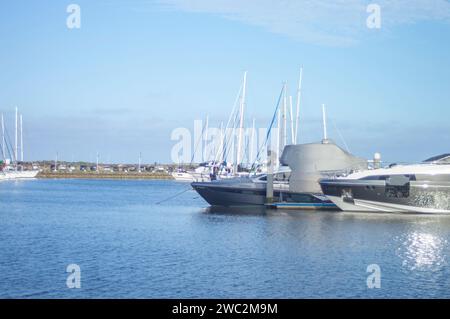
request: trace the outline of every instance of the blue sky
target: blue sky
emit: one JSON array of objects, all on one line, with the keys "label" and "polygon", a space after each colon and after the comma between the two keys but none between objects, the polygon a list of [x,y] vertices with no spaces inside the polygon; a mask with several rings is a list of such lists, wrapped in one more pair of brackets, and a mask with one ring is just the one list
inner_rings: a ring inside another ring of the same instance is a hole
[{"label": "blue sky", "polygon": [[[94,161],[97,150],[104,162],[136,162],[140,151],[145,162],[170,162],[170,149],[176,143],[170,140],[170,132],[177,127],[192,128],[194,119],[202,119],[208,113],[213,125],[227,119],[244,70],[248,71],[247,119],[255,118],[259,127],[265,127],[270,120],[282,82],[287,80],[293,95],[300,65],[304,68],[300,131],[302,143],[321,139],[321,103],[327,104],[329,115],[344,137],[351,151],[357,155],[369,157],[378,150],[386,161],[417,161],[450,150],[450,2],[445,0],[389,1],[372,1],[381,5],[381,29],[367,29],[365,22],[367,1],[311,1],[162,0],[32,1],[17,0],[2,3],[0,14],[0,109],[5,115],[11,136],[14,106],[18,106],[24,117],[25,160],[53,159],[57,151],[61,159]],[[66,28],[66,8],[71,2],[81,6],[81,29]],[[329,135],[340,144],[341,139],[330,123]]]}]

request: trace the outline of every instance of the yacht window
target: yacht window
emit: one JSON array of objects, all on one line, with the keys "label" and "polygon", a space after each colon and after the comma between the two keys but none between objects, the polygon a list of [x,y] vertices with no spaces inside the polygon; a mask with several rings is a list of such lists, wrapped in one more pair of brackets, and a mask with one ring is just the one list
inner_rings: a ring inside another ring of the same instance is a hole
[{"label": "yacht window", "polygon": [[394,198],[405,198],[409,197],[410,191],[410,176],[406,175],[392,175],[394,176],[389,176],[386,180],[385,193],[387,197]]},{"label": "yacht window", "polygon": [[387,180],[385,179],[389,176],[383,175],[373,175],[371,176],[367,176],[360,179],[362,180]]}]

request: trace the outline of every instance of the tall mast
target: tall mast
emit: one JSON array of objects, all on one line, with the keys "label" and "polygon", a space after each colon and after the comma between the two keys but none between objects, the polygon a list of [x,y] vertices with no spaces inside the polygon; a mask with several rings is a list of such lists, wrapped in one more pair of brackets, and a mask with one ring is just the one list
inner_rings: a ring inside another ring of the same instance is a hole
[{"label": "tall mast", "polygon": [[1,115],[1,121],[2,137],[2,149],[3,159],[6,160],[6,156],[5,139],[5,134],[4,119],[3,112]]},{"label": "tall mast", "polygon": [[302,75],[303,67],[302,69],[301,67],[300,72],[298,87],[297,92],[296,111],[295,131],[295,143],[293,144],[297,144],[298,136],[299,115],[300,102],[301,94],[302,79]]},{"label": "tall mast", "polygon": [[224,140],[225,138],[223,124],[223,120],[220,124],[220,146],[218,149],[219,155],[221,154],[220,158],[216,159],[218,160],[220,164],[224,161],[224,144],[225,146]]},{"label": "tall mast", "polygon": [[295,144],[295,140],[294,129],[295,131],[294,124],[294,119],[293,108],[292,97],[290,94],[289,99],[290,114],[290,118],[291,136],[291,144]]},{"label": "tall mast", "polygon": [[240,165],[241,156],[241,152],[243,136],[244,116],[245,101],[246,93],[246,83],[247,71],[245,71],[244,74],[243,83],[243,87],[240,106],[240,117],[238,142],[237,155],[235,166],[235,174],[237,174],[238,168],[239,163]]},{"label": "tall mast", "polygon": [[252,125],[251,137],[250,144],[250,149],[249,160],[250,164],[253,164],[253,154],[255,138],[255,118],[253,118]]},{"label": "tall mast", "polygon": [[15,113],[15,141],[14,156],[14,160],[17,164],[18,154],[18,109],[16,106]]},{"label": "tall mast", "polygon": [[326,117],[326,113],[325,104],[322,104],[322,109],[323,125],[323,140],[326,141],[327,141],[327,128]]},{"label": "tall mast", "polygon": [[21,113],[20,115],[20,155],[21,161],[22,163],[24,159],[23,144],[23,118]]},{"label": "tall mast", "polygon": [[141,152],[139,152],[138,165],[138,173],[142,172],[141,171]]},{"label": "tall mast", "polygon": [[282,134],[283,134],[282,141],[282,149],[287,143],[287,109],[287,84],[285,81],[284,86],[283,106],[282,116],[283,124],[282,122],[283,127]]},{"label": "tall mast", "polygon": [[99,152],[97,152],[96,157],[96,170],[98,174],[99,171]]},{"label": "tall mast", "polygon": [[209,122],[208,124],[209,119],[208,115],[206,115],[205,130],[204,140],[203,155],[203,162],[208,161],[207,156],[208,137],[208,128]]},{"label": "tall mast", "polygon": [[278,168],[279,159],[281,155],[280,149],[281,147],[281,126],[280,128],[281,122],[281,111],[282,110],[278,109],[277,114],[277,141],[276,154],[275,167]]}]

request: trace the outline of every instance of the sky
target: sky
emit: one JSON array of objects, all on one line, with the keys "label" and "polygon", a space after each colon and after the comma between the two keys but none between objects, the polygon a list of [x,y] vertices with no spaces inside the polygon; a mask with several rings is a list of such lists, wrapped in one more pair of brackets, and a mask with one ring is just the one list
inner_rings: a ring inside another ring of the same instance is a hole
[{"label": "sky", "polygon": [[[450,0],[378,0],[318,1],[296,0],[148,0],[50,0],[32,1],[2,1],[0,13],[0,111],[4,114],[9,135],[13,136],[14,108],[18,107],[23,116],[25,160],[54,159],[57,152],[60,159],[94,161],[98,151],[102,162],[137,162],[140,151],[144,163],[171,162],[171,150],[176,142],[171,140],[171,132],[180,126],[193,130],[194,121],[209,115],[211,127],[228,119],[244,71],[248,72],[246,114],[247,124],[254,118],[258,127],[268,127],[283,82],[287,81],[290,94],[295,95],[299,69],[303,68],[300,132],[299,143],[319,141],[322,137],[321,104],[326,103],[329,120],[329,136],[341,145],[345,142],[354,155],[370,158],[378,151],[386,162],[415,162],[450,150]],[[72,2],[80,6],[81,28],[67,28],[68,7]],[[374,3],[380,7],[380,28],[367,28],[367,6]]]}]

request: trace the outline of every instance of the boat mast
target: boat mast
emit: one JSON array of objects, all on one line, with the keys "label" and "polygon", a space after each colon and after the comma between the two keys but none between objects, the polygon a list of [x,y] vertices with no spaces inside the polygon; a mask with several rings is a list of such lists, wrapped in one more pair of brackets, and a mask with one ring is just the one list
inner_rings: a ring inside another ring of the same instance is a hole
[{"label": "boat mast", "polygon": [[287,141],[287,84],[285,81],[284,86],[283,106],[282,116],[283,124],[282,123],[283,127],[282,134],[283,134],[282,141],[282,146],[283,150],[285,145],[286,147]]},{"label": "boat mast", "polygon": [[243,87],[240,106],[240,115],[239,132],[238,141],[237,156],[235,166],[235,174],[237,174],[238,170],[238,166],[240,163],[241,157],[241,153],[243,134],[244,119],[244,115],[246,88],[246,83],[247,71],[245,71],[244,74],[243,83]]},{"label": "boat mast", "polygon": [[300,73],[298,86],[297,91],[296,111],[295,132],[295,140],[294,144],[297,144],[298,136],[299,115],[299,111],[301,94],[302,78],[302,74],[303,68],[300,68]]},{"label": "boat mast", "polygon": [[223,120],[220,124],[220,145],[218,149],[219,154],[222,153],[222,155],[221,157],[216,160],[218,160],[220,165],[223,163],[224,159],[224,150],[225,140],[224,142],[225,137],[224,133],[224,129]]},{"label": "boat mast", "polygon": [[4,161],[6,161],[6,156],[5,139],[5,134],[4,119],[3,112],[1,115],[1,119],[2,135],[2,152]]},{"label": "boat mast", "polygon": [[24,159],[23,144],[23,121],[22,114],[20,114],[20,154],[21,161],[22,163]]},{"label": "boat mast", "polygon": [[253,153],[255,138],[255,119],[254,117],[252,123],[252,127],[251,136],[250,145],[249,164],[253,164],[253,158],[254,154]]},{"label": "boat mast", "polygon": [[203,146],[204,144],[203,151],[203,162],[207,161],[207,154],[208,136],[208,128],[209,122],[208,124],[209,118],[207,113],[206,117],[205,128],[204,141]]},{"label": "boat mast", "polygon": [[323,142],[327,142],[327,128],[326,117],[326,113],[325,104],[322,104],[322,109],[323,125]]},{"label": "boat mast", "polygon": [[276,153],[275,166],[278,170],[279,157],[280,159],[281,154],[280,150],[281,146],[280,140],[281,140],[281,118],[281,111],[282,110],[278,109],[277,114],[277,142]]},{"label": "boat mast", "polygon": [[295,144],[295,140],[294,129],[295,131],[294,124],[294,119],[293,108],[292,97],[290,94],[289,98],[290,116],[291,135],[291,144]]},{"label": "boat mast", "polygon": [[139,152],[138,163],[138,173],[141,173],[141,152]]},{"label": "boat mast", "polygon": [[15,113],[15,141],[14,156],[14,160],[16,164],[16,171],[17,169],[18,150],[18,109],[16,106]]}]

